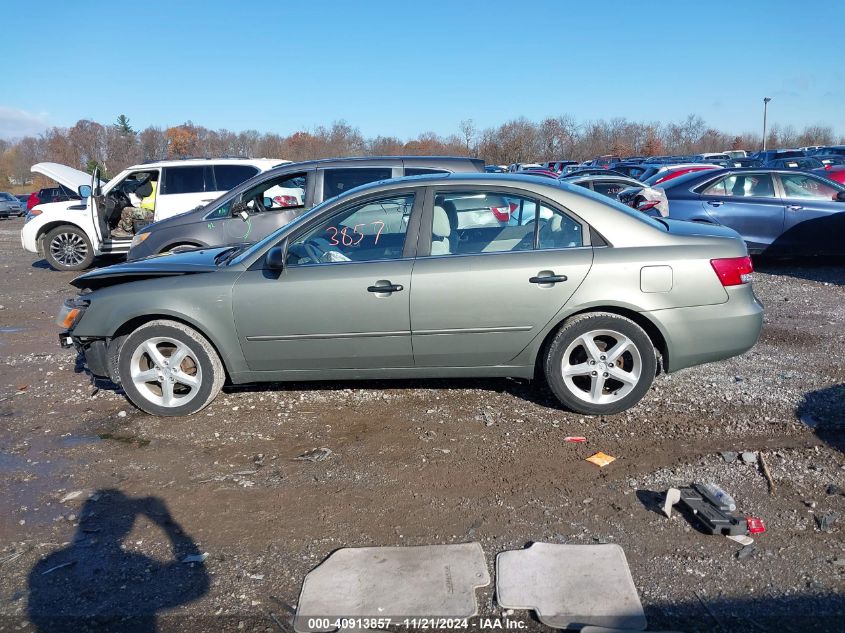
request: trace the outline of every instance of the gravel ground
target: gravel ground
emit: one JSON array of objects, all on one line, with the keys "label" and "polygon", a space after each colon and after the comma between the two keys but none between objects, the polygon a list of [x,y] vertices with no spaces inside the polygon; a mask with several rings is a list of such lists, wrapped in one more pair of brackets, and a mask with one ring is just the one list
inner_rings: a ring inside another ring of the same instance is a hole
[{"label": "gravel ground", "polygon": [[[0,222],[0,419],[0,630],[277,631],[289,628],[287,608],[296,604],[304,575],[338,547],[481,542],[493,577],[494,554],[535,541],[566,543],[616,542],[624,548],[652,630],[715,631],[845,631],[845,382],[845,261],[756,262],[755,290],[767,308],[761,342],[743,357],[659,377],[649,395],[632,411],[604,419],[563,412],[541,385],[511,380],[483,380],[294,384],[227,389],[206,411],[185,419],[155,419],[136,410],[116,392],[95,389],[76,365],[75,353],[58,348],[53,317],[73,275],[54,272],[21,250],[18,219]],[[704,535],[679,515],[667,520],[656,510],[667,486],[713,480],[733,494],[742,512],[763,518],[767,527],[749,556],[738,557],[741,546],[721,537]],[[489,586],[477,592],[481,616],[523,623],[528,630],[548,630],[526,610],[503,615]],[[758,465],[725,461],[723,451],[763,451],[776,487],[771,493]],[[598,449],[618,458],[603,470],[583,460]],[[317,447],[332,451],[322,462],[294,459]],[[181,564],[183,557],[208,553],[204,563]],[[585,435],[587,444],[563,443],[566,435]],[[81,618],[50,620],[48,614]]]}]

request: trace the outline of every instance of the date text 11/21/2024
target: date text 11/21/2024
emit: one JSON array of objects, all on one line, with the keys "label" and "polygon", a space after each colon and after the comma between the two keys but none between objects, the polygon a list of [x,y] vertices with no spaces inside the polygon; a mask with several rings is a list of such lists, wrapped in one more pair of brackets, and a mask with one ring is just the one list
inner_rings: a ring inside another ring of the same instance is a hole
[{"label": "date text 11/21/2024", "polygon": [[480,618],[473,620],[462,618],[451,618],[421,617],[398,619],[388,618],[359,618],[308,618],[307,627],[312,630],[347,629],[387,629],[392,625],[403,627],[409,629],[434,630],[519,630],[527,628],[527,622],[505,618],[491,617]]}]

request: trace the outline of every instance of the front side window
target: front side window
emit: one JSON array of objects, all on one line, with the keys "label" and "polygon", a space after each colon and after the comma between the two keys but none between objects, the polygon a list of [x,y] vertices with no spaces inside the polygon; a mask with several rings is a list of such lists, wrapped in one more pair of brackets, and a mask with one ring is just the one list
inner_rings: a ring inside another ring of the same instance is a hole
[{"label": "front side window", "polygon": [[298,172],[279,175],[254,185],[245,191],[238,197],[228,199],[204,218],[208,220],[213,220],[231,217],[233,202],[243,202],[248,213],[285,210],[291,208],[303,207],[305,203],[305,196],[307,177],[306,172]]},{"label": "front side window", "polygon": [[762,197],[775,198],[775,193],[772,178],[770,174],[735,174],[724,177],[705,189],[702,194],[708,196],[747,197]]},{"label": "front side window", "polygon": [[[559,248],[582,245],[580,224],[560,212],[532,199],[507,193],[470,191],[442,193],[435,197],[432,219],[431,256],[528,251],[536,248]],[[570,232],[566,238],[559,233],[563,230]]]},{"label": "front side window", "polygon": [[361,185],[381,180],[392,178],[392,169],[388,167],[379,167],[377,168],[348,168],[326,169],[324,175],[323,200],[326,200]]},{"label": "front side window", "polygon": [[836,198],[839,190],[833,186],[813,177],[802,174],[780,175],[784,190],[785,196],[789,198],[798,198],[824,200],[832,200]]},{"label": "front side window", "polygon": [[359,203],[334,215],[295,239],[288,247],[287,266],[295,266],[313,264],[373,261],[398,259],[402,257],[408,225],[414,202],[414,194],[408,194]]}]

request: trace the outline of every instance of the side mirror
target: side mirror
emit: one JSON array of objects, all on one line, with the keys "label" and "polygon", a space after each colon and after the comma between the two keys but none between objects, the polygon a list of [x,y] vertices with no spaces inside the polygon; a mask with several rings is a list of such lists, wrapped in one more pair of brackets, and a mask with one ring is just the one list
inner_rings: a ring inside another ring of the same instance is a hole
[{"label": "side mirror", "polygon": [[284,266],[284,248],[281,246],[277,246],[272,248],[267,252],[265,262],[265,267],[270,270],[279,271],[283,270]]},{"label": "side mirror", "polygon": [[845,191],[839,191],[836,195],[835,199],[841,202],[845,202]]},{"label": "side mirror", "polygon": [[87,198],[91,196],[92,190],[91,186],[87,185],[81,185],[78,189],[78,193],[81,198]]},{"label": "side mirror", "polygon": [[273,199],[269,197],[263,197],[262,203],[265,209],[271,209],[273,206]]},{"label": "side mirror", "polygon": [[233,204],[231,208],[231,217],[240,217],[243,221],[247,221],[249,218],[249,208],[246,202],[241,201]]}]

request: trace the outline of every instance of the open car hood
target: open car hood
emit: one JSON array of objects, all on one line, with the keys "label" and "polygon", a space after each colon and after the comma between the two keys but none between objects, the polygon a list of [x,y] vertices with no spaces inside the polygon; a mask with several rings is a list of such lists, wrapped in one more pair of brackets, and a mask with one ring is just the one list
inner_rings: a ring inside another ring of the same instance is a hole
[{"label": "open car hood", "polygon": [[[86,172],[61,164],[48,162],[34,164],[31,168],[31,172],[41,174],[46,176],[77,193],[79,186],[92,184],[92,176]],[[100,184],[102,187],[102,180]]]},{"label": "open car hood", "polygon": [[158,255],[131,262],[118,264],[90,271],[72,280],[70,284],[78,288],[95,290],[103,287],[140,280],[168,276],[175,276],[213,272],[219,269],[215,259],[218,254],[232,247],[225,247],[193,250],[182,252]]}]

